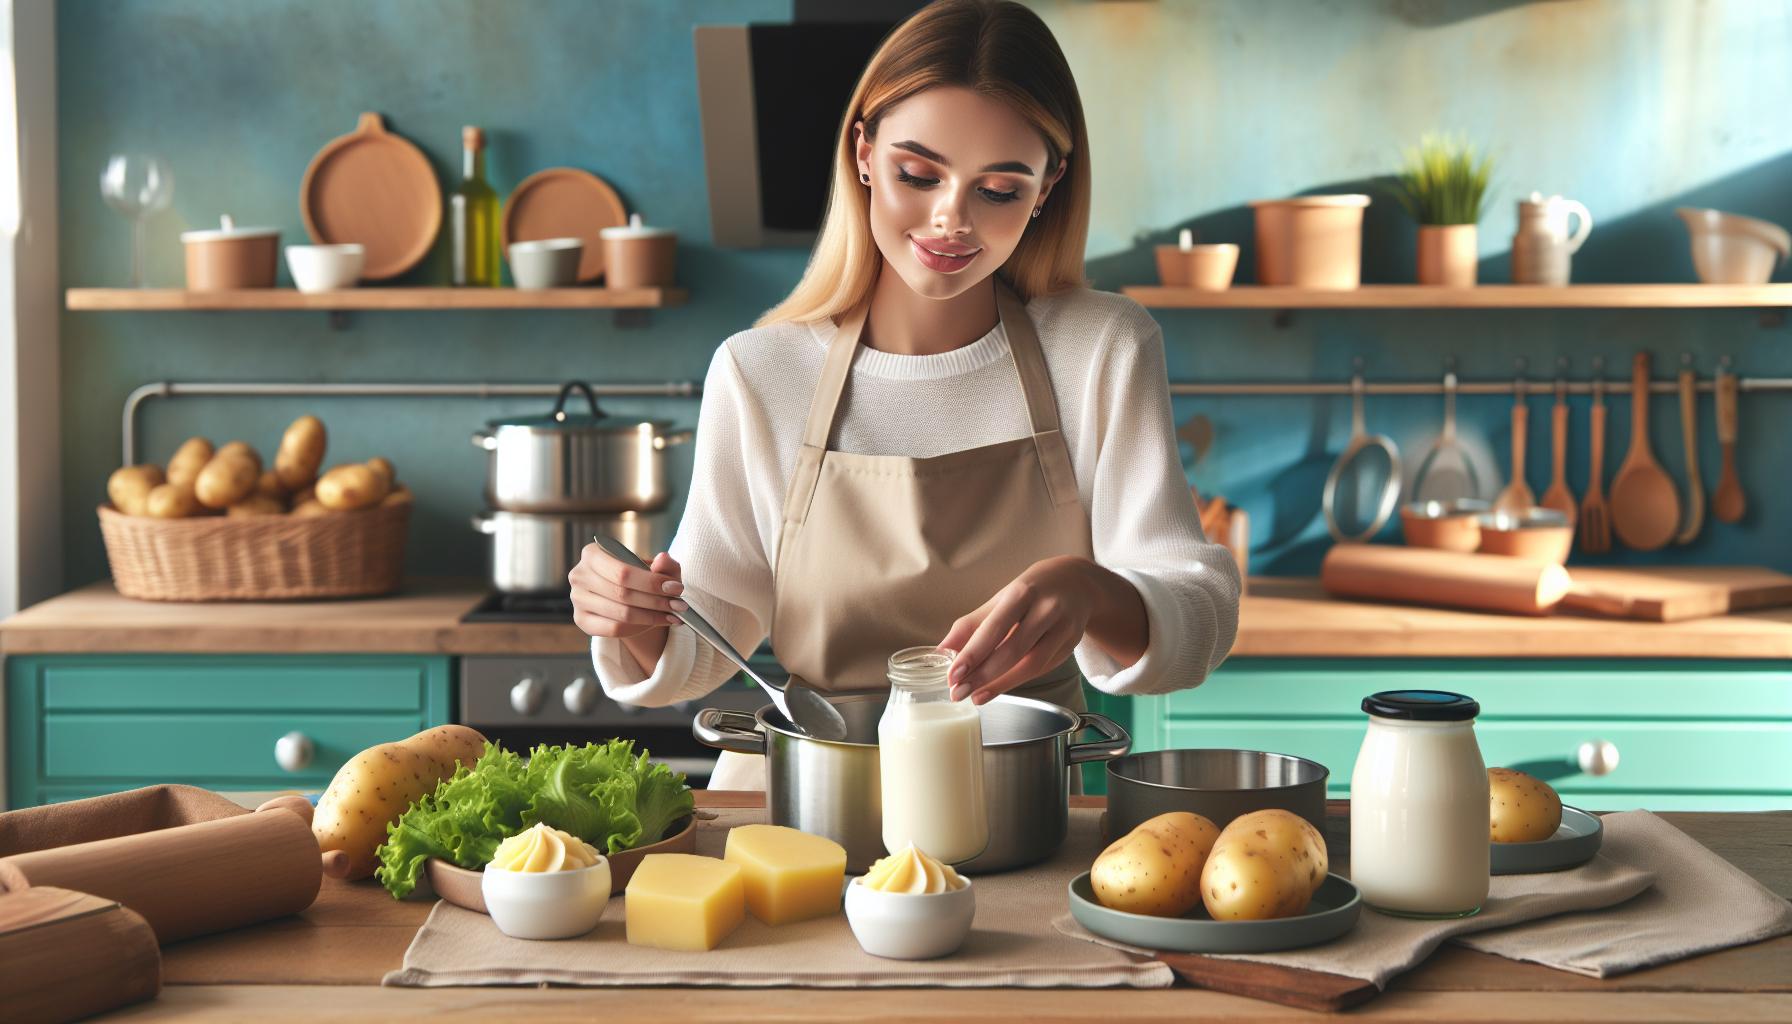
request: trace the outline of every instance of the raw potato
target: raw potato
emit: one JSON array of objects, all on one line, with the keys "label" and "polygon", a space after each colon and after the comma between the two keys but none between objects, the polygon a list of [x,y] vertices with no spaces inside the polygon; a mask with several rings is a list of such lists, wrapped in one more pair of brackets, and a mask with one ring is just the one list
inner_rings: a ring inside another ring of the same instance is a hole
[{"label": "raw potato", "polygon": [[349,464],[333,468],[318,480],[315,491],[317,500],[331,510],[352,510],[370,508],[383,500],[390,489],[387,480],[365,464]]},{"label": "raw potato", "polygon": [[200,471],[193,490],[200,504],[215,509],[222,509],[240,502],[255,491],[260,473],[259,464],[239,454],[220,452]]},{"label": "raw potato", "polygon": [[396,480],[395,467],[391,461],[383,457],[376,456],[364,463],[370,468],[385,478],[388,488],[395,486]]},{"label": "raw potato", "polygon": [[199,515],[203,510],[190,489],[173,483],[165,483],[152,488],[145,500],[145,513],[152,517],[166,519],[184,518]]},{"label": "raw potato", "polygon": [[170,459],[167,467],[166,482],[192,490],[199,473],[213,457],[214,451],[210,441],[202,437],[193,437],[184,442]]},{"label": "raw potato", "polygon": [[1562,805],[1559,795],[1547,783],[1523,772],[1507,768],[1489,769],[1490,803],[1490,839],[1497,843],[1542,841],[1557,833],[1562,817]]},{"label": "raw potato", "polygon": [[236,517],[283,515],[286,511],[284,502],[278,498],[257,494],[252,494],[236,504],[229,506],[226,512],[227,516]]},{"label": "raw potato", "polygon": [[291,514],[296,517],[309,517],[329,515],[333,512],[313,497],[303,502],[296,502],[291,509]]},{"label": "raw potato", "polygon": [[323,423],[316,416],[306,415],[294,421],[284,433],[275,459],[276,471],[283,486],[289,491],[297,491],[313,483],[324,459],[327,437]]},{"label": "raw potato", "polygon": [[318,803],[311,825],[332,876],[352,879],[370,876],[376,865],[375,849],[387,838],[387,825],[397,819],[415,800],[430,792],[460,764],[472,765],[484,749],[484,736],[462,726],[444,726],[418,733],[404,741],[382,744],[363,750],[340,768]]},{"label": "raw potato", "polygon": [[113,472],[107,483],[108,498],[114,507],[128,515],[145,515],[147,497],[151,490],[165,482],[165,477],[162,468],[151,463],[121,468]]},{"label": "raw potato", "polygon": [[1201,876],[1201,896],[1206,909],[1215,920],[1261,920],[1301,915],[1329,870],[1329,858],[1322,835],[1303,818],[1285,810],[1271,809],[1243,815],[1229,823],[1219,835]]},{"label": "raw potato", "polygon": [[277,474],[274,470],[266,470],[261,473],[253,495],[276,499],[280,501],[284,507],[287,494],[286,490],[279,482]]},{"label": "raw potato", "polygon": [[255,464],[257,473],[261,473],[262,461],[260,454],[251,446],[245,442],[239,440],[230,442],[218,450],[214,458],[227,456],[247,458]]},{"label": "raw potato", "polygon": [[1147,820],[1104,850],[1091,867],[1091,886],[1100,904],[1120,911],[1164,917],[1179,917],[1202,903],[1200,884],[1205,863],[1221,831],[1208,818],[1188,812],[1170,812]]},{"label": "raw potato", "polygon": [[411,491],[405,486],[400,484],[380,502],[382,507],[411,503],[414,499]]}]

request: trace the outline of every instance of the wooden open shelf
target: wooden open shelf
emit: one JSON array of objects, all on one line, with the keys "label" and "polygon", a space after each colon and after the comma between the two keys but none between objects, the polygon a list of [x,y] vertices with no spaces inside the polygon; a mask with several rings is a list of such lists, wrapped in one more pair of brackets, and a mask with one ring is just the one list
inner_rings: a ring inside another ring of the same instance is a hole
[{"label": "wooden open shelf", "polygon": [[1199,309],[1504,309],[1733,308],[1792,307],[1792,284],[1738,285],[1670,284],[1592,284],[1563,286],[1487,285],[1465,288],[1410,285],[1366,285],[1353,290],[1323,290],[1288,287],[1238,286],[1217,293],[1181,287],[1127,286],[1121,291],[1146,307]]},{"label": "wooden open shelf", "polygon": [[552,309],[597,310],[655,309],[683,305],[689,293],[683,288],[612,289],[597,287],[526,290],[511,288],[367,287],[320,293],[303,293],[291,288],[198,292],[176,289],[69,288],[66,294],[67,309],[81,311],[279,311],[283,310],[346,311]]}]

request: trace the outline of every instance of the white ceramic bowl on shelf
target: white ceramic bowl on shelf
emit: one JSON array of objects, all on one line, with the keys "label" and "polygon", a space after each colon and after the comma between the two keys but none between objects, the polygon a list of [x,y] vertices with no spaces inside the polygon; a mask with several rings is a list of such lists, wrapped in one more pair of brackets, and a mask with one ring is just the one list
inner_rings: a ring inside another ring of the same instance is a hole
[{"label": "white ceramic bowl on shelf", "polygon": [[1792,233],[1771,222],[1709,209],[1683,207],[1675,210],[1689,230],[1693,261],[1700,281],[1709,284],[1763,285],[1769,281],[1778,262],[1792,255]]},{"label": "white ceramic bowl on shelf", "polygon": [[518,289],[542,289],[575,286],[584,245],[580,238],[566,237],[512,243],[507,250],[513,282]]},{"label": "white ceramic bowl on shelf", "polygon": [[890,959],[915,960],[938,958],[958,950],[969,934],[976,910],[973,883],[966,877],[962,888],[935,894],[914,894],[882,891],[866,888],[856,877],[846,884],[844,910],[853,933],[866,953]]},{"label": "white ceramic bowl on shelf", "polygon": [[487,866],[482,872],[481,891],[488,913],[500,930],[511,937],[529,939],[564,939],[583,935],[595,928],[611,896],[611,875],[608,859],[601,856],[593,866],[567,871],[539,872],[516,872]]},{"label": "white ceramic bowl on shelf", "polygon": [[342,244],[290,245],[285,248],[288,268],[299,291],[309,293],[337,290],[353,287],[360,277],[365,261],[365,248],[357,243]]}]

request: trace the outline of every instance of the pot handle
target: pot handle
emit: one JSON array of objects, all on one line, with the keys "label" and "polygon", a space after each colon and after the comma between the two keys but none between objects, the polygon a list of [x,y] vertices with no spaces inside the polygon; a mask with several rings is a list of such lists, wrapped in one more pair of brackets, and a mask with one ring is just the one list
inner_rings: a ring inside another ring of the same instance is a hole
[{"label": "pot handle", "polygon": [[496,533],[496,521],[493,517],[481,514],[476,514],[470,518],[470,524],[475,531],[482,534],[491,535]]},{"label": "pot handle", "polygon": [[736,753],[758,755],[764,753],[764,736],[753,715],[743,712],[714,708],[703,708],[698,711],[693,720],[692,727],[693,736],[706,746]]},{"label": "pot handle", "polygon": [[556,401],[554,416],[556,420],[564,419],[564,407],[571,394],[575,391],[582,392],[587,402],[591,417],[596,420],[603,417],[596,401],[595,395],[589,385],[582,381],[571,381],[563,386]]},{"label": "pot handle", "polygon": [[1093,761],[1106,761],[1126,755],[1131,749],[1132,739],[1128,731],[1106,716],[1091,712],[1079,713],[1078,733],[1085,728],[1094,729],[1103,736],[1101,740],[1092,742],[1071,744],[1068,749],[1068,763],[1075,764]]},{"label": "pot handle", "polygon": [[694,438],[694,432],[690,430],[681,430],[669,434],[655,436],[653,440],[653,447],[657,450],[662,450],[666,448],[691,442]]},{"label": "pot handle", "polygon": [[497,441],[494,435],[485,431],[477,431],[471,435],[470,439],[472,446],[488,451],[494,451],[497,447]]}]

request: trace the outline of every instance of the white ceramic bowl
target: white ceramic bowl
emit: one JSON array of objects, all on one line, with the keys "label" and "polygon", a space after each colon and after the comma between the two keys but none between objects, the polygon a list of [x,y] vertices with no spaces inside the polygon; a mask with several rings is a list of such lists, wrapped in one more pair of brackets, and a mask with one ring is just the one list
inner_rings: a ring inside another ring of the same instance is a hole
[{"label": "white ceramic bowl", "polygon": [[868,889],[855,877],[846,886],[844,909],[853,933],[866,953],[890,959],[917,960],[937,958],[955,952],[969,935],[975,912],[974,886],[969,878],[961,889],[935,894],[891,893]]},{"label": "white ceramic bowl", "polygon": [[287,266],[299,291],[310,293],[338,290],[354,286],[359,278],[365,262],[365,247],[356,243],[317,245],[290,245],[285,248]]},{"label": "white ceramic bowl", "polygon": [[1778,225],[1763,220],[1699,208],[1678,208],[1676,212],[1686,224],[1689,232],[1695,269],[1701,282],[1711,284],[1765,284],[1770,280],[1777,263],[1792,254],[1792,235]]},{"label": "white ceramic bowl", "polygon": [[556,238],[511,243],[508,252],[513,282],[518,289],[539,289],[571,286],[577,283],[577,274],[584,246],[579,238]]},{"label": "white ceramic bowl", "polygon": [[542,872],[516,872],[487,866],[482,873],[481,891],[489,916],[504,934],[523,939],[561,939],[582,936],[595,928],[611,896],[611,874],[608,859],[600,856],[594,866],[568,871]]}]

